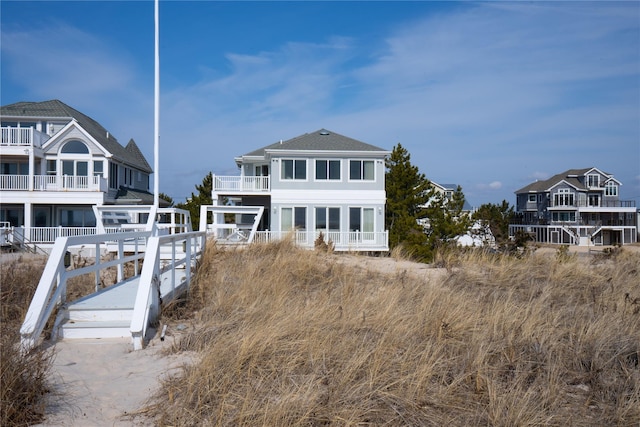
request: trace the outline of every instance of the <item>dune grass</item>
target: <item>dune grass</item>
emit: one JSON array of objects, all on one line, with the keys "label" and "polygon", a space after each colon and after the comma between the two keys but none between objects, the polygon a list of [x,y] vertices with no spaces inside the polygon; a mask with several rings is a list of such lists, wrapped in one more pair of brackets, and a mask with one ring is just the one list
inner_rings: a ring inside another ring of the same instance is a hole
[{"label": "dune grass", "polygon": [[223,250],[209,246],[187,304],[196,327],[175,343],[174,351],[196,351],[199,361],[164,382],[146,410],[157,425],[258,425],[279,426],[302,425],[484,425],[501,426],[556,425],[590,426],[611,425],[637,426],[640,422],[640,255],[622,252],[601,259],[528,255],[521,258],[474,252],[446,256],[447,274],[424,280],[401,272],[388,275],[334,262],[341,255],[305,251],[284,243],[254,246],[246,250]]},{"label": "dune grass", "polygon": [[20,339],[19,330],[40,278],[45,262],[44,258],[26,257],[0,264],[0,426],[27,426],[43,420],[44,412],[44,395],[48,392],[47,382],[52,360],[52,353],[40,349],[36,349],[26,354],[21,353],[19,345]]}]

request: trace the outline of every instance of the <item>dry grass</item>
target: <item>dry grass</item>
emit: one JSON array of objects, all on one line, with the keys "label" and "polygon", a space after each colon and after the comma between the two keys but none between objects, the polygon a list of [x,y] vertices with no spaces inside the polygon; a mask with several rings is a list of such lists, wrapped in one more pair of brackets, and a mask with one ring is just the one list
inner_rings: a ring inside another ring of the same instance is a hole
[{"label": "dry grass", "polygon": [[25,355],[21,354],[19,346],[19,330],[40,278],[45,262],[44,258],[27,257],[0,264],[0,426],[22,426],[31,425],[42,420],[44,415],[44,403],[43,396],[47,391],[47,378],[52,362],[52,353],[37,349]]},{"label": "dry grass", "polygon": [[253,247],[244,251],[208,249],[189,301],[196,327],[176,344],[175,351],[190,350],[199,352],[200,362],[165,382],[148,409],[157,425],[434,425],[488,425],[497,426],[550,425],[594,426],[607,425],[637,426],[640,422],[640,288],[640,255],[623,253],[593,262],[571,257],[529,255],[519,258],[472,252],[446,259],[449,273],[443,283],[426,282],[405,274],[385,275],[334,262],[341,255],[302,251],[283,243]]}]

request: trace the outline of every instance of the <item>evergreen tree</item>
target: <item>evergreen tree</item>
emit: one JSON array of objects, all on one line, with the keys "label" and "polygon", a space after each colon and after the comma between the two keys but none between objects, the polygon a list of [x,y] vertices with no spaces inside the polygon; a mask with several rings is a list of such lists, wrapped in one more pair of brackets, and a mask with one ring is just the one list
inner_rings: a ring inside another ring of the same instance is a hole
[{"label": "evergreen tree", "polygon": [[473,219],[477,221],[481,221],[483,225],[489,228],[498,246],[501,247],[505,246],[508,242],[509,238],[508,233],[509,224],[515,214],[513,206],[510,206],[506,200],[503,200],[501,204],[492,204],[490,203],[481,205],[473,215]]},{"label": "evergreen tree", "polygon": [[176,205],[177,208],[188,210],[190,213],[193,229],[198,231],[200,220],[200,206],[205,205],[212,205],[212,200],[213,178],[212,172],[209,172],[204,178],[201,184],[195,186],[197,194],[192,193],[185,203],[181,203]]},{"label": "evergreen tree", "polygon": [[465,197],[459,185],[450,198],[441,192],[431,191],[431,198],[426,209],[426,213],[428,218],[428,226],[424,229],[427,235],[428,244],[433,251],[440,246],[452,242],[455,237],[465,234],[468,231],[471,224],[471,217],[464,211]]},{"label": "evergreen tree", "polygon": [[386,227],[389,231],[389,243],[391,249],[401,244],[405,245],[406,249],[416,257],[420,259],[425,259],[425,250],[426,236],[417,220],[424,217],[423,207],[429,198],[430,182],[426,179],[425,175],[420,173],[417,167],[412,165],[410,161],[410,154],[399,142],[393,149],[391,155],[386,161],[386,170],[385,185],[387,201],[386,210]]},{"label": "evergreen tree", "polygon": [[168,202],[170,207],[174,206],[174,202],[173,198],[166,194],[162,192],[160,192],[158,196],[159,196],[159,199],[166,200],[164,201]]}]

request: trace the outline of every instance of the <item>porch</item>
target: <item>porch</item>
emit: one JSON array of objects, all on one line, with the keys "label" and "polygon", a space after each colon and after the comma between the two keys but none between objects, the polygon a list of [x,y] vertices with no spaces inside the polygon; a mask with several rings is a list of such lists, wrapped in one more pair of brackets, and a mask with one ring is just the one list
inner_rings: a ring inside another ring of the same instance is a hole
[{"label": "porch", "polygon": [[20,127],[4,126],[0,128],[0,145],[12,147],[41,147],[45,141],[49,139],[48,135],[42,132],[36,130],[32,127]]}]

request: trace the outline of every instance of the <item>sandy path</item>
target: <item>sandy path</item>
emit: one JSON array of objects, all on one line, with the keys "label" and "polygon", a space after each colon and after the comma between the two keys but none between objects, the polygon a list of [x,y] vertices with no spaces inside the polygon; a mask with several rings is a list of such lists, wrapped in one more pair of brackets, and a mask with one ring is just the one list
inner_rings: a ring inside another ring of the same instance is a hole
[{"label": "sandy path", "polygon": [[127,426],[146,424],[141,418],[138,423],[122,416],[139,410],[148,398],[159,386],[159,380],[169,374],[177,372],[180,367],[189,362],[188,355],[164,356],[158,355],[161,349],[171,345],[172,339],[168,337],[163,343],[158,339],[153,340],[148,347],[140,351],[132,351],[130,339],[94,339],[58,341],[53,348],[55,358],[50,378],[52,385],[52,392],[48,397],[46,421],[39,426]]}]

